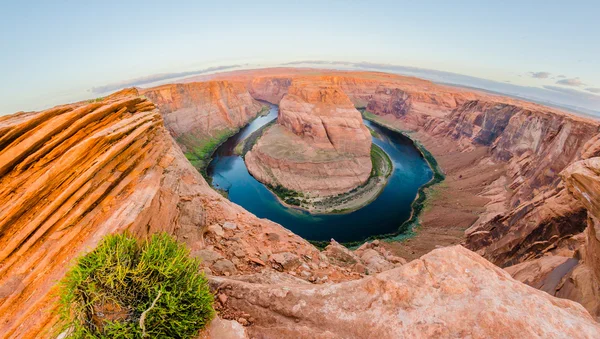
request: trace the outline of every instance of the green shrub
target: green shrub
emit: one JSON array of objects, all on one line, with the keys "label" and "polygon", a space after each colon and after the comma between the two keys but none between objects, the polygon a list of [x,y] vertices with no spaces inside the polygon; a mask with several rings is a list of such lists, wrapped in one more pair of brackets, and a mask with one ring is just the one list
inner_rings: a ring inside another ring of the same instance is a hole
[{"label": "green shrub", "polygon": [[204,275],[199,272],[199,262],[189,256],[189,250],[166,234],[153,235],[148,241],[139,241],[126,234],[106,236],[96,249],[87,255],[80,257],[61,282],[59,300],[61,324],[60,330],[68,332],[70,337],[81,338],[188,338],[193,337],[214,317],[213,298]]}]

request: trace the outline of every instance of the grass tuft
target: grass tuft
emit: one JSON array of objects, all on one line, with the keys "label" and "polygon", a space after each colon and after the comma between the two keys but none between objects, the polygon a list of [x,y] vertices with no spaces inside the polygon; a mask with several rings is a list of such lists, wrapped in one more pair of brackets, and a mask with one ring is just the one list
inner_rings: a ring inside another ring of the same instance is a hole
[{"label": "grass tuft", "polygon": [[147,337],[192,338],[214,317],[213,297],[209,290],[207,281],[203,274],[199,272],[199,261],[190,257],[188,249],[166,234],[158,234],[145,241],[139,241],[127,234],[106,236],[95,250],[79,258],[60,283],[59,307],[60,311],[60,331],[73,338],[142,338]]}]

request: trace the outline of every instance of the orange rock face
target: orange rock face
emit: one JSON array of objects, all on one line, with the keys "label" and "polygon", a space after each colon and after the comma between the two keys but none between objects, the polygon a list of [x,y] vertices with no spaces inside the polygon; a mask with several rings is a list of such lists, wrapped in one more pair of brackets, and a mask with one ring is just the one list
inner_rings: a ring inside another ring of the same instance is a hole
[{"label": "orange rock face", "polygon": [[49,337],[57,317],[52,287],[63,276],[75,257],[93,248],[104,235],[127,230],[140,237],[159,231],[168,232],[189,246],[193,255],[202,258],[213,257],[202,264],[213,274],[235,274],[261,271],[273,254],[293,252],[310,273],[306,279],[319,274],[328,276],[330,281],[349,279],[335,266],[321,263],[318,250],[307,242],[274,223],[259,219],[215,193],[189,162],[164,127],[161,116],[152,103],[138,96],[136,90],[125,90],[102,101],[61,106],[43,112],[23,113],[0,118],[0,302],[0,333],[2,337],[19,338]]},{"label": "orange rock face", "polygon": [[348,97],[337,87],[326,83],[294,82],[280,104],[280,111],[276,126],[269,128],[245,158],[249,172],[259,180],[274,186],[280,185],[290,190],[322,196],[327,196],[347,192],[367,181],[370,175],[372,165],[370,156],[371,138],[369,131],[363,123],[361,116]]},{"label": "orange rock face", "polygon": [[503,207],[485,214],[468,230],[466,245],[501,266],[511,265],[540,256],[546,251],[558,245],[560,241],[583,231],[585,223],[586,213],[581,204],[565,191],[558,174],[570,164],[581,158],[583,145],[598,132],[600,125],[597,121],[574,116],[558,110],[516,99],[434,84],[425,80],[382,73],[327,71],[302,72],[285,70],[259,71],[260,76],[241,73],[236,76],[241,80],[252,78],[247,82],[251,92],[269,100],[279,98],[283,92],[291,90],[290,83],[297,81],[316,81],[330,83],[342,89],[356,106],[361,106],[375,114],[396,119],[397,127],[403,130],[418,132],[441,143],[450,143],[463,152],[470,152],[477,147],[486,147],[490,151],[478,160],[482,163],[506,164],[507,169],[497,186],[505,187],[494,203]]}]

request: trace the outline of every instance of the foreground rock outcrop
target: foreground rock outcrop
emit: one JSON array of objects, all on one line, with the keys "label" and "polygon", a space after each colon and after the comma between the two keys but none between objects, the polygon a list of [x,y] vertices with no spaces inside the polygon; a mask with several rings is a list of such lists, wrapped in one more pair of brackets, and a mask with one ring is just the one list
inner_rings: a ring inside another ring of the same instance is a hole
[{"label": "foreground rock outcrop", "polygon": [[[231,203],[214,191],[185,157],[163,124],[161,116],[153,103],[141,97],[135,89],[122,91],[99,102],[65,105],[41,112],[21,113],[0,118],[0,235],[0,332],[3,337],[20,338],[48,337],[56,318],[52,287],[62,277],[74,258],[94,247],[103,236],[110,233],[128,231],[140,237],[159,231],[167,232],[188,245],[193,255],[202,258],[212,255],[216,260],[203,262],[210,274],[228,275],[261,271],[272,256],[282,253],[293,253],[300,265],[304,264],[310,274],[305,279],[328,276],[328,281],[352,280],[352,275],[325,260],[322,266],[318,250],[304,240],[272,222],[258,219],[238,206]],[[298,269],[286,267],[282,271]]]},{"label": "foreground rock outcrop", "polygon": [[367,181],[371,173],[372,164],[370,155],[371,143],[370,133],[362,121],[362,117],[342,90],[329,84],[306,82],[294,82],[281,102],[277,124],[266,130],[251,151],[247,153],[245,159],[249,172],[259,180],[272,186],[281,186],[287,189],[318,196],[329,196],[347,192],[359,186]]},{"label": "foreground rock outcrop", "polygon": [[571,301],[556,298],[514,280],[510,275],[479,256],[461,247],[457,246],[436,250],[399,268],[358,280],[332,285],[313,286],[297,281],[287,281],[274,277],[269,281],[260,281],[250,278],[214,278],[210,280],[212,287],[227,296],[224,303],[226,307],[246,314],[255,321],[247,330],[250,337],[271,338],[406,338],[461,338],[465,337],[484,338],[594,338],[600,335],[600,327],[581,305]]}]

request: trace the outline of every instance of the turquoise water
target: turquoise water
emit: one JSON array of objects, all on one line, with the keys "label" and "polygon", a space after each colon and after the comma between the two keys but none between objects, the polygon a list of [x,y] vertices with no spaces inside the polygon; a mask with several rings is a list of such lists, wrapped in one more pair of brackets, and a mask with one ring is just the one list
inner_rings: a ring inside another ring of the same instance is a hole
[{"label": "turquoise water", "polygon": [[242,158],[233,154],[233,149],[238,142],[267,123],[277,118],[278,107],[271,104],[271,110],[267,116],[257,118],[218,148],[207,170],[214,187],[227,190],[231,201],[243,207],[260,218],[266,218],[280,224],[308,240],[327,241],[333,238],[339,242],[349,242],[360,241],[372,236],[397,232],[400,225],[410,218],[412,202],[416,196],[418,189],[432,178],[432,171],[410,139],[399,133],[388,130],[366,121],[364,123],[379,134],[378,138],[373,137],[373,142],[379,146],[388,154],[394,165],[394,170],[385,189],[372,203],[356,211],[347,214],[331,215],[312,215],[306,212],[283,206],[269,190],[249,174]]}]

